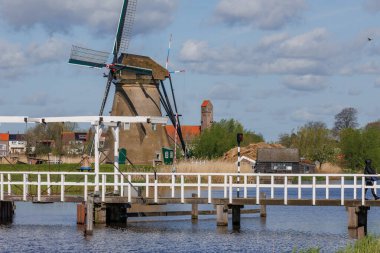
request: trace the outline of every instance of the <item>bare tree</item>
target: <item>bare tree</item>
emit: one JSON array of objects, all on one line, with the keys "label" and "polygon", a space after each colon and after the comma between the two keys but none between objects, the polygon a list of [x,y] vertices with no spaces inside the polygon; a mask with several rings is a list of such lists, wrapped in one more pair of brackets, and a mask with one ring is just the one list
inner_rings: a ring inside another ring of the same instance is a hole
[{"label": "bare tree", "polygon": [[350,107],[349,108],[345,108],[339,113],[335,115],[335,122],[334,129],[333,129],[335,133],[339,133],[341,130],[350,128],[354,129],[357,128],[358,124],[357,119],[357,109]]}]

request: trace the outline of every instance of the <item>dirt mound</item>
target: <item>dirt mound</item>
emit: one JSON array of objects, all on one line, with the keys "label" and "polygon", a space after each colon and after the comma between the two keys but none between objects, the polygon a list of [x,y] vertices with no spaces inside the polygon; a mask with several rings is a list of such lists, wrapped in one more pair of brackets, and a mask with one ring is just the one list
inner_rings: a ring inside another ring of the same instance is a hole
[{"label": "dirt mound", "polygon": [[[270,144],[263,142],[259,142],[261,143],[257,143],[249,144],[249,145],[245,147],[241,147],[241,156],[245,156],[252,159],[256,160],[257,156],[257,149],[262,148],[283,148],[285,147],[280,144]],[[238,154],[237,147],[232,149],[225,153],[223,159],[224,161],[235,162],[237,161],[237,156]]]}]

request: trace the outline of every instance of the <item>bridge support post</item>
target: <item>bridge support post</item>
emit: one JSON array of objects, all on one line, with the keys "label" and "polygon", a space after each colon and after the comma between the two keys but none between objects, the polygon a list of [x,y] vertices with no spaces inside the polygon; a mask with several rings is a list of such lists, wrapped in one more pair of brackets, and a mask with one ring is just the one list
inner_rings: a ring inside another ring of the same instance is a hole
[{"label": "bridge support post", "polygon": [[94,199],[92,196],[88,196],[86,204],[86,220],[85,235],[92,235],[93,233],[94,214]]},{"label": "bridge support post", "polygon": [[359,239],[367,235],[367,220],[368,210],[371,208],[367,206],[361,206],[357,207],[347,207],[348,215],[348,225],[349,233],[351,237]]},{"label": "bridge support post", "polygon": [[[193,220],[197,220],[198,218],[198,204],[193,203],[192,206],[191,216]],[[196,194],[192,194],[192,198],[196,198],[199,196]]]},{"label": "bridge support post", "polygon": [[106,208],[105,204],[101,203],[96,205],[95,206],[95,224],[106,224]]},{"label": "bridge support post", "polygon": [[10,201],[0,201],[0,224],[7,224],[12,223],[13,219],[14,211],[14,202]]},{"label": "bridge support post", "polygon": [[216,205],[217,219],[217,226],[228,226],[228,208],[223,204],[218,204]]},{"label": "bridge support post", "polygon": [[115,226],[121,228],[125,228],[127,225],[127,216],[128,218],[127,212],[127,208],[131,208],[131,204],[118,203],[114,203],[112,204],[106,204],[106,224],[109,226]]},{"label": "bridge support post", "polygon": [[[265,218],[267,216],[266,205],[267,204],[264,204],[260,201],[261,202],[260,211],[260,217]],[[260,195],[260,200],[261,200],[265,200],[266,198],[266,194],[263,192],[261,192]]]},{"label": "bridge support post", "polygon": [[240,229],[241,213],[241,209],[245,207],[242,205],[229,205],[229,208],[232,209],[232,220],[233,228],[236,229]]}]

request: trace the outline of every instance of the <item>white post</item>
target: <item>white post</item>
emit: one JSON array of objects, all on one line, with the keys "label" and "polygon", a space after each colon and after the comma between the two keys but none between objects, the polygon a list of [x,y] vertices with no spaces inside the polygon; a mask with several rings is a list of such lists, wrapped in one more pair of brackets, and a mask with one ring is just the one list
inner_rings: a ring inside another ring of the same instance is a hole
[{"label": "white post", "polygon": [[118,194],[118,190],[119,166],[119,144],[120,140],[119,139],[120,131],[119,124],[116,124],[118,125],[114,128],[112,128],[112,130],[114,137],[115,141],[114,139],[114,194]]},{"label": "white post", "polygon": [[99,194],[99,161],[99,140],[100,136],[99,135],[100,131],[100,127],[98,122],[95,126],[95,129],[94,146],[95,166],[95,185],[94,192],[97,194]]},{"label": "white post", "polygon": [[355,201],[357,198],[357,176],[354,176],[354,188],[353,192],[354,196],[353,197]]},{"label": "white post", "polygon": [[38,174],[37,178],[38,177],[37,193],[37,201],[40,202],[41,200],[41,174]]},{"label": "white post", "polygon": [[329,199],[329,176],[326,176],[326,199]]},{"label": "white post", "polygon": [[27,199],[27,174],[24,173],[23,176],[23,201],[26,201]]},{"label": "white post", "polygon": [[313,176],[312,181],[312,204],[313,206],[316,205],[316,178],[317,177]]},{"label": "white post", "polygon": [[274,199],[274,177],[275,176],[271,175],[271,199]]},{"label": "white post", "polygon": [[344,197],[345,199],[344,188],[345,180],[343,176],[341,178],[341,204],[343,207],[344,203]]},{"label": "white post", "polygon": [[146,174],[146,198],[149,198],[149,174]]},{"label": "white post", "polygon": [[365,203],[365,178],[363,175],[362,180],[361,192],[362,204],[364,207]]},{"label": "white post", "polygon": [[227,175],[225,175],[224,178],[224,198],[227,198],[227,182],[228,178],[227,180]]},{"label": "white post", "polygon": [[4,199],[4,175],[2,174],[0,174],[0,200],[3,201]]},{"label": "white post", "polygon": [[124,197],[124,177],[122,174],[120,178],[121,182],[120,195],[122,197]]},{"label": "white post", "polygon": [[8,196],[12,195],[11,194],[11,175],[12,174],[8,173]]},{"label": "white post", "polygon": [[260,187],[259,189],[260,183],[260,179],[258,175],[256,177],[256,204],[259,204],[260,202]]},{"label": "white post", "polygon": [[132,199],[132,194],[131,179],[131,175],[128,175],[128,182],[129,180],[128,185],[128,202],[130,203],[132,202],[131,197]]},{"label": "white post", "polygon": [[212,177],[210,176],[208,176],[208,202],[209,204],[212,203],[212,184],[211,186],[212,182]]},{"label": "white post", "polygon": [[87,201],[88,191],[88,178],[87,174],[85,174],[84,183],[84,200]]},{"label": "white post", "polygon": [[184,203],[184,175],[181,175],[181,203]]},{"label": "white post", "polygon": [[301,188],[302,182],[302,177],[300,176],[298,176],[298,198],[299,200],[302,199],[302,192]]},{"label": "white post", "polygon": [[172,174],[172,182],[171,197],[174,198],[175,196],[175,176],[176,175]]},{"label": "white post", "polygon": [[232,176],[229,176],[229,203],[232,204],[232,195],[233,189],[232,185],[233,181],[232,183],[233,179]]},{"label": "white post", "polygon": [[284,205],[287,205],[288,192],[287,183],[288,183],[287,180],[287,176],[285,176],[284,179]]},{"label": "white post", "polygon": [[198,198],[202,197],[201,196],[201,177],[202,176],[198,175]]},{"label": "white post", "polygon": [[51,186],[50,173],[47,173],[47,193],[49,197],[51,194]]},{"label": "white post", "polygon": [[244,175],[244,198],[247,198],[247,191],[248,193],[247,184],[247,175]]},{"label": "white post", "polygon": [[102,187],[101,198],[103,203],[105,202],[106,186],[106,174],[103,174],[102,177]]},{"label": "white post", "polygon": [[154,202],[157,203],[158,203],[158,183],[157,174],[155,173],[154,188]]},{"label": "white post", "polygon": [[65,185],[64,187],[65,179],[65,175],[63,174],[61,174],[61,202],[64,202],[64,195]]}]

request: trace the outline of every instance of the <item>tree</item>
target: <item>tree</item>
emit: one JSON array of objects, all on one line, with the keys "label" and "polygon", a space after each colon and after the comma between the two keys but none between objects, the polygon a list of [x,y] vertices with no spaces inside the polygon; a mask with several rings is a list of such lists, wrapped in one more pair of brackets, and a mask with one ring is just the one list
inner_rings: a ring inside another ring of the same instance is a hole
[{"label": "tree", "polygon": [[[32,128],[29,128],[25,134],[28,147],[29,148],[33,146],[36,147],[36,154],[44,155],[52,152],[56,155],[63,155],[63,148],[61,136],[63,132],[68,131],[73,131],[77,128],[77,124],[73,123],[50,123],[48,124],[39,124]],[[43,140],[52,140],[55,144],[53,148],[47,147],[43,145],[37,145],[38,141],[42,141]]]},{"label": "tree", "polygon": [[298,148],[301,156],[307,159],[314,161],[318,161],[321,165],[326,162],[330,161],[334,161],[336,151],[336,144],[332,137],[329,129],[327,129],[326,124],[322,122],[317,122],[309,122],[304,125],[298,129],[297,133],[285,134],[281,134],[279,143],[286,147],[291,148]]},{"label": "tree", "polygon": [[355,129],[358,125],[357,120],[357,111],[355,108],[349,107],[350,108],[345,108],[339,113],[335,115],[335,120],[334,129],[333,129],[335,133],[339,133],[341,130],[349,128]]},{"label": "tree", "polygon": [[243,126],[239,122],[232,119],[228,120],[223,119],[219,122],[215,122],[212,126],[204,131],[194,142],[194,147],[191,152],[195,157],[202,158],[206,158],[210,159],[220,157],[226,152],[237,145],[236,138],[237,133],[244,133],[244,140],[240,145],[245,146],[251,143],[264,141],[262,136],[254,133],[253,131],[244,130]]},{"label": "tree", "polygon": [[344,156],[345,165],[350,168],[355,169],[361,169],[364,167],[364,163],[365,159],[372,159],[374,166],[378,168],[380,165],[380,129],[375,125],[371,125],[361,129],[352,129],[350,128],[342,130],[340,134],[340,147],[342,152]]}]

